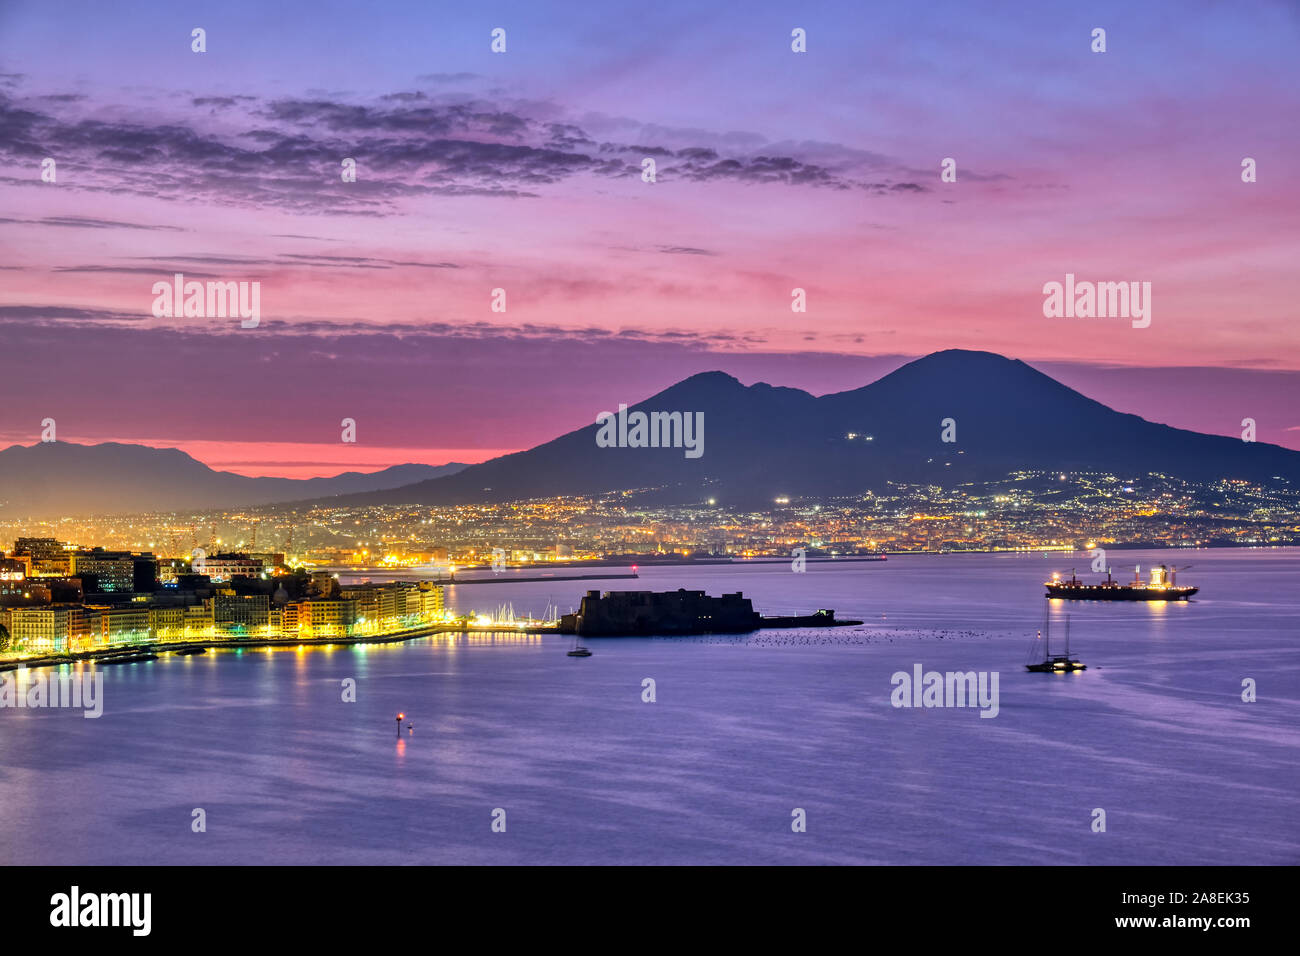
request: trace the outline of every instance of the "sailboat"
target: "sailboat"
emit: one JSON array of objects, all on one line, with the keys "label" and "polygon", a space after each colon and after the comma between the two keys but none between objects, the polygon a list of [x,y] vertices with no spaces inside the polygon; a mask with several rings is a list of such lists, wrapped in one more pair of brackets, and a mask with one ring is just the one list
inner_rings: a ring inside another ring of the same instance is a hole
[{"label": "sailboat", "polygon": [[1044,624],[1035,642],[1035,652],[1040,639],[1043,645],[1043,658],[1026,664],[1026,669],[1031,672],[1066,673],[1085,670],[1087,666],[1069,656],[1069,618],[1067,613],[1065,625],[1065,654],[1053,655],[1050,649],[1050,632],[1051,610],[1050,603],[1045,603]]},{"label": "sailboat", "polygon": [[567,652],[567,656],[574,657],[591,657],[593,652],[580,644],[576,635],[573,649]]}]

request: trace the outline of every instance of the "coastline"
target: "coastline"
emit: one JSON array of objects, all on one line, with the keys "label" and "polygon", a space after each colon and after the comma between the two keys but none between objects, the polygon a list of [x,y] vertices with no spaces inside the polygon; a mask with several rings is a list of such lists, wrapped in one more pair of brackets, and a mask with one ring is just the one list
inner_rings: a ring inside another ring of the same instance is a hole
[{"label": "coastline", "polygon": [[466,633],[480,632],[485,633],[498,632],[548,634],[558,633],[554,627],[528,627],[476,626],[463,623],[442,623],[423,626],[390,634],[312,638],[213,638],[191,641],[173,641],[115,645],[82,652],[46,655],[0,662],[0,672],[41,667],[53,667],[87,661],[92,663],[129,654],[168,653],[188,648],[219,649],[374,644],[396,643],[447,632]]},{"label": "coastline", "polygon": [[[939,549],[887,549],[872,554],[810,555],[805,557],[805,564],[884,563],[894,557],[926,557],[966,555],[1069,555],[1090,556],[1090,550],[1080,545]],[[775,565],[790,564],[791,556],[765,555],[748,558],[704,558],[674,557],[657,560],[650,556],[618,556],[592,561],[547,562],[543,565],[511,566],[508,572],[541,567],[559,569],[584,568],[619,568],[636,567],[640,571],[662,568]],[[1217,541],[1174,545],[1162,542],[1112,542],[1103,544],[1107,551],[1161,551],[1176,552],[1198,550],[1278,550],[1300,548],[1300,544]],[[509,577],[430,579],[436,583],[448,585],[511,581],[520,582],[636,578],[640,574],[588,574],[562,577],[544,575],[537,578],[513,578]],[[321,564],[319,569],[355,577],[385,574],[420,574],[424,569],[414,567],[360,567],[345,565]],[[492,571],[489,565],[468,565],[458,570],[469,573],[483,573]]]},{"label": "coastline", "polygon": [[[206,638],[198,640],[154,641],[130,644],[117,644],[74,653],[49,653],[0,659],[0,673],[26,668],[53,667],[85,661],[95,662],[132,653],[166,653],[193,647],[205,649],[373,644],[394,643],[446,632],[475,633],[502,632],[526,634],[562,634],[556,627],[519,627],[478,625],[462,622],[429,624],[407,630],[385,634],[312,638]],[[960,551],[888,552],[920,558],[949,558],[955,555],[1016,555],[1025,556],[1070,553],[1068,548],[1052,552],[1035,549],[1027,551],[969,549]],[[1270,552],[1296,550],[1296,546],[1287,544],[1242,544],[1221,550]],[[715,562],[739,567],[785,563],[760,559],[749,559],[742,561]],[[535,579],[507,577],[486,579],[494,583],[526,583]],[[1210,550],[1210,545],[1196,549],[1161,547],[1148,550],[1170,553],[1191,550]],[[1110,548],[1118,551],[1145,550],[1108,544]],[[845,620],[834,622],[838,626],[852,625],[859,622]],[[608,578],[608,575],[584,575],[580,578]],[[758,630],[790,624],[778,624],[761,625]],[[839,562],[852,562],[863,558],[839,558]],[[696,562],[687,561],[666,566],[689,565]],[[820,559],[829,564],[837,563],[837,559]],[[543,581],[560,580],[554,577],[545,577]],[[478,581],[465,581],[460,583],[487,583]]]}]

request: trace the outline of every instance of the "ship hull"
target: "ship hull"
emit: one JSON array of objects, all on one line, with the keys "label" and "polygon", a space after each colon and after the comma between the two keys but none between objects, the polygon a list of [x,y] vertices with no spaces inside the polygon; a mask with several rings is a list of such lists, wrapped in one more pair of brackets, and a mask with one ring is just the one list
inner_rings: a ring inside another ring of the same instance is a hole
[{"label": "ship hull", "polygon": [[1047,597],[1071,600],[1140,601],[1175,601],[1186,600],[1199,591],[1197,587],[1180,587],[1158,588],[1098,585],[1094,586],[1080,585],[1076,586],[1047,584]]}]

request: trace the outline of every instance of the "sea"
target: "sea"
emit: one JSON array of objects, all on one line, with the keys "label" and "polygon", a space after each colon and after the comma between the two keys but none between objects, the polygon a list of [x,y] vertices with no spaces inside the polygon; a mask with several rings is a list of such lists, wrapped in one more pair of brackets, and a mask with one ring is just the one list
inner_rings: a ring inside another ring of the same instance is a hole
[{"label": "sea", "polygon": [[[1291,548],[1109,552],[1118,578],[1163,562],[1201,590],[1189,603],[1047,602],[1042,584],[1054,571],[1092,576],[1085,553],[893,555],[883,562],[810,561],[801,574],[788,563],[641,568],[639,581],[503,581],[452,585],[446,602],[458,610],[540,616],[549,604],[568,612],[588,588],[743,592],[763,615],[801,614],[824,608],[864,623],[839,629],[779,629],[734,636],[585,639],[591,658],[568,657],[574,638],[513,633],[435,635],[399,644],[223,650],[103,668],[103,716],[88,720],[79,709],[0,709],[0,864],[1300,864],[1300,551]],[[918,671],[996,676],[996,708],[941,697],[928,707],[898,689]],[[1069,625],[1070,651],[1088,670],[1068,675],[1026,672],[1048,612],[1055,652]]]}]

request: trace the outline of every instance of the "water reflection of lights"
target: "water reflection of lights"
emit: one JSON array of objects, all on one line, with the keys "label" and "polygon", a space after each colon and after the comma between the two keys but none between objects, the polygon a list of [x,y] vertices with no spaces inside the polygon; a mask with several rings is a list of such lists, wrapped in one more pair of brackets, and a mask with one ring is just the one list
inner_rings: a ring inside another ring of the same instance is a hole
[{"label": "water reflection of lights", "polygon": [[[309,653],[322,651],[331,655],[343,648],[366,655],[418,641],[451,650],[459,646],[475,646],[497,644],[539,644],[545,635],[559,633],[553,621],[538,621],[530,619],[494,620],[489,614],[460,619],[459,626],[444,625],[412,634],[400,633],[395,635],[317,643],[305,643],[300,639],[282,639],[269,643],[236,640],[190,641],[159,641],[152,646],[160,652],[172,656],[169,652],[177,647],[198,646],[210,651],[232,651],[237,655],[258,652],[273,656],[278,652],[290,652],[302,659]],[[95,651],[121,650],[117,645],[96,646]],[[0,655],[0,659],[21,661],[23,657],[16,655]],[[187,655],[187,666],[196,666],[192,655]],[[205,655],[209,662],[216,661],[218,654]],[[68,667],[67,663],[62,662],[55,666]]]},{"label": "water reflection of lights", "polygon": [[467,645],[481,645],[504,644],[516,645],[541,644],[545,635],[534,633],[521,632],[509,629],[496,631],[466,632],[454,636],[454,642]]},{"label": "water reflection of lights", "polygon": [[323,652],[332,655],[342,648],[367,655],[394,651],[421,640],[432,647],[478,646],[496,644],[524,645],[541,643],[549,631],[519,630],[514,627],[497,625],[468,631],[459,629],[429,633],[411,638],[370,643],[358,642],[319,644],[285,643],[250,647],[214,645],[209,647],[214,650],[232,650],[239,654],[246,652],[260,652],[269,655],[288,653],[300,658],[313,653]]}]

